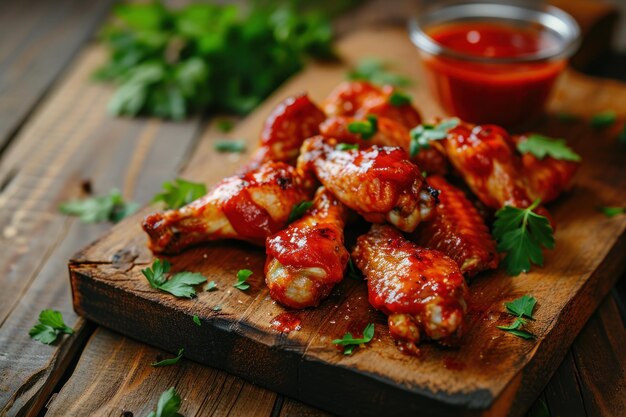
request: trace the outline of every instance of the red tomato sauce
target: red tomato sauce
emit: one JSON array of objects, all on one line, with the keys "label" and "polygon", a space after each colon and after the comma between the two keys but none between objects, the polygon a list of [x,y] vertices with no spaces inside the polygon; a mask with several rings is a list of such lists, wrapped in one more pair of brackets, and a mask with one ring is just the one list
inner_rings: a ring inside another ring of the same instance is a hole
[{"label": "red tomato sauce", "polygon": [[489,62],[488,58],[518,58],[531,55],[559,46],[559,40],[551,33],[533,26],[525,27],[495,23],[482,22],[466,22],[439,25],[428,30],[428,35],[440,45],[461,54],[486,59],[480,62],[447,56],[427,56],[424,61],[433,87],[445,109],[464,120],[479,124],[492,123],[508,127],[520,125],[535,118],[542,113],[546,100],[557,77],[566,64],[564,59],[546,61],[501,63]]}]

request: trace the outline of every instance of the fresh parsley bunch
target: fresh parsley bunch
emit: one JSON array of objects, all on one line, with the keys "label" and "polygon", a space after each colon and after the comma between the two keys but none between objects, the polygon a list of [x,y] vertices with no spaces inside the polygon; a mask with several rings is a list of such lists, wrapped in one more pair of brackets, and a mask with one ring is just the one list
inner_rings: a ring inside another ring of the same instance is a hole
[{"label": "fresh parsley bunch", "polygon": [[122,4],[117,6],[111,23],[104,28],[102,36],[110,51],[109,60],[96,74],[98,79],[115,82],[118,86],[109,104],[109,112],[118,115],[150,115],[164,118],[181,119],[191,113],[209,109],[243,114],[253,109],[279,85],[302,67],[307,57],[332,57],[332,30],[328,19],[318,12],[296,13],[297,1],[273,6],[268,2],[257,2],[247,10],[234,5],[194,4],[178,9],[170,9],[158,2],[142,4]]}]

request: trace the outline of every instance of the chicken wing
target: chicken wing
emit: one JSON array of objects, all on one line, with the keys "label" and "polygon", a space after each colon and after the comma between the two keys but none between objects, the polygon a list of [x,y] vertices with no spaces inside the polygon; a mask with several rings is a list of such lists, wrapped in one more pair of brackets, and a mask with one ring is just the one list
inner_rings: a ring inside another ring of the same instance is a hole
[{"label": "chicken wing", "polygon": [[266,120],[260,136],[259,148],[247,166],[246,170],[258,168],[262,163],[270,161],[285,162],[294,165],[297,159],[300,148],[304,139],[319,134],[319,124],[325,119],[325,115],[309,98],[306,94],[288,98],[276,107]]},{"label": "chicken wing", "polygon": [[303,177],[307,177],[309,172],[313,172],[320,182],[344,204],[361,215],[368,221],[375,223],[389,222],[404,231],[412,232],[421,221],[430,218],[433,214],[437,199],[437,192],[427,186],[418,167],[407,159],[407,154],[400,148],[374,146],[364,150],[336,150],[337,141],[317,136],[304,142],[298,164],[298,171]]},{"label": "chicken wing", "polygon": [[285,227],[293,206],[307,199],[307,195],[299,185],[299,179],[294,168],[282,162],[275,163],[271,162],[263,165],[258,169],[245,174],[229,177],[223,180],[206,195],[177,210],[171,210],[150,214],[143,220],[142,227],[150,237],[149,247],[156,253],[175,254],[189,246],[207,241],[221,239],[237,239],[263,245],[267,236],[275,233]]},{"label": "chicken wing", "polygon": [[344,245],[344,227],[349,210],[323,187],[318,190],[312,206],[304,216],[276,234],[267,238],[266,245],[267,258],[265,266],[265,279],[272,298],[285,306],[298,309],[318,305],[321,300],[328,296],[334,286],[342,280],[344,271],[349,259],[349,254]]},{"label": "chicken wing", "polygon": [[323,103],[323,111],[328,117],[345,115],[346,116],[355,116],[369,98],[375,99],[383,96],[382,90],[370,83],[363,81],[348,81],[341,84],[335,88]]},{"label": "chicken wing", "polygon": [[368,233],[359,237],[356,245],[352,252],[352,258],[358,268],[363,272],[368,284],[368,298],[372,306],[387,314],[390,333],[397,340],[411,344],[419,343],[422,335],[445,344],[452,344],[462,335],[467,305],[468,288],[456,263],[438,251],[425,249],[405,239],[399,231],[388,225],[373,225]]},{"label": "chicken wing", "polygon": [[415,231],[410,235],[410,239],[419,245],[429,249],[438,250],[455,261],[463,274],[469,277],[475,276],[480,271],[497,268],[499,260],[495,243],[479,212],[467,198],[464,192],[450,184],[441,176],[429,176],[426,180],[429,185],[439,191],[439,203],[436,208],[434,217],[430,221],[421,223]]}]

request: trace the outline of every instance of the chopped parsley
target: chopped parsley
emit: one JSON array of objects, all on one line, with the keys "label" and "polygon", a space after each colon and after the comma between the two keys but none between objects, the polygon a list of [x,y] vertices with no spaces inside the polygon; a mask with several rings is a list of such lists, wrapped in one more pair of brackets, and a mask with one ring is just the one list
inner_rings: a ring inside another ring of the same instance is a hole
[{"label": "chopped parsley", "polygon": [[399,87],[404,87],[408,86],[412,83],[408,78],[390,71],[390,65],[376,58],[366,58],[359,61],[356,67],[348,73],[348,78],[352,80],[360,80],[372,82],[372,83],[382,85],[391,85]]},{"label": "chopped parsley", "polygon": [[146,417],[182,417],[182,415],[178,413],[181,405],[181,399],[175,390],[173,386],[162,393],[158,401],[156,411],[151,411]]},{"label": "chopped parsley", "polygon": [[228,140],[219,140],[214,143],[214,149],[221,153],[243,153],[246,149],[246,145],[245,141],[241,140]]},{"label": "chopped parsley", "polygon": [[540,159],[549,156],[555,159],[574,161],[580,161],[581,157],[568,147],[564,139],[555,139],[538,134],[530,134],[527,139],[518,143],[517,148],[520,153],[530,153]]},{"label": "chopped parsley", "polygon": [[344,346],[344,355],[351,355],[356,347],[362,344],[369,343],[373,338],[375,330],[375,327],[373,323],[369,323],[364,329],[362,338],[354,338],[350,332],[345,334],[342,339],[336,339],[331,342],[337,345]]},{"label": "chopped parsley", "polygon": [[303,201],[293,206],[293,207],[288,218],[288,223],[292,223],[296,220],[300,219],[313,204],[313,202],[311,201]]},{"label": "chopped parsley", "polygon": [[196,295],[195,285],[203,283],[207,280],[202,274],[190,272],[179,272],[172,275],[168,280],[166,277],[171,268],[170,262],[166,260],[155,259],[152,266],[141,270],[142,274],[146,277],[151,287],[171,294],[177,297],[192,298]]},{"label": "chopped parsley", "polygon": [[389,103],[394,106],[398,107],[411,104],[411,97],[408,95],[400,92],[394,91],[389,97]]},{"label": "chopped parsley", "polygon": [[38,322],[36,325],[29,330],[29,336],[33,339],[45,344],[51,344],[57,340],[58,336],[63,333],[68,334],[73,334],[75,331],[64,323],[62,315],[59,311],[48,309],[40,311]]},{"label": "chopped parsley", "polygon": [[228,133],[232,130],[234,126],[234,122],[232,120],[228,119],[221,119],[216,122],[217,129],[224,133]]},{"label": "chopped parsley", "polygon": [[508,274],[514,276],[518,275],[522,272],[528,272],[532,264],[543,266],[542,248],[552,249],[555,243],[552,228],[548,219],[532,211],[539,205],[540,200],[536,200],[532,205],[524,209],[506,206],[496,212],[496,219],[494,223],[493,234],[498,243],[498,251],[507,253],[503,261]]},{"label": "chopped parsley", "polygon": [[536,299],[529,295],[524,295],[524,296],[504,304],[508,314],[515,316],[515,320],[508,326],[497,326],[497,328],[508,332],[518,337],[529,340],[536,338],[533,334],[521,328],[526,325],[528,321],[523,317],[534,320],[533,311],[536,304]]},{"label": "chopped parsley", "polygon": [[602,212],[606,217],[613,217],[622,214],[626,213],[626,207],[598,207],[598,210]]},{"label": "chopped parsley", "polygon": [[152,202],[164,202],[167,209],[177,209],[203,196],[207,193],[207,189],[205,185],[201,183],[197,183],[178,178],[171,182],[167,181],[162,184],[163,191],[153,197]]},{"label": "chopped parsley", "polygon": [[593,128],[600,129],[608,127],[614,124],[617,119],[615,112],[611,111],[605,111],[607,112],[602,112],[595,115],[590,119],[590,124]]},{"label": "chopped parsley", "polygon": [[201,326],[201,322],[198,316],[196,315],[194,315],[192,319],[194,323],[198,326]]},{"label": "chopped parsley", "polygon": [[217,290],[217,286],[215,281],[209,281],[205,287],[205,291],[207,291],[209,292]]},{"label": "chopped parsley", "polygon": [[247,269],[243,269],[238,271],[237,276],[237,282],[232,286],[242,291],[244,291],[250,288],[250,284],[246,283],[247,279],[254,273],[251,270]]},{"label": "chopped parsley", "polygon": [[115,223],[132,214],[138,209],[139,205],[133,202],[125,202],[119,190],[113,188],[108,195],[84,198],[85,199],[73,200],[62,203],[59,207],[59,211],[64,214],[72,216],[77,216],[84,223],[96,223],[108,221]]},{"label": "chopped parsley", "polygon": [[354,121],[348,124],[347,128],[350,133],[357,134],[364,140],[368,140],[372,138],[378,129],[378,123],[377,116],[373,115],[368,115],[366,120],[362,120]]},{"label": "chopped parsley", "polygon": [[335,149],[338,150],[342,151],[353,150],[357,149],[360,147],[356,144],[340,143],[336,145]]},{"label": "chopped parsley", "polygon": [[456,118],[452,118],[443,121],[436,125],[426,124],[419,125],[410,131],[411,139],[409,150],[411,157],[415,157],[421,150],[430,148],[430,142],[433,141],[445,139],[447,137],[448,131],[459,125],[460,120]]},{"label": "chopped parsley", "polygon": [[[161,367],[166,366],[173,365],[179,362],[183,355],[184,349],[185,348],[180,348],[178,352],[177,356],[159,361],[151,364],[151,366],[156,367]],[[196,317],[198,316],[193,316]]]}]

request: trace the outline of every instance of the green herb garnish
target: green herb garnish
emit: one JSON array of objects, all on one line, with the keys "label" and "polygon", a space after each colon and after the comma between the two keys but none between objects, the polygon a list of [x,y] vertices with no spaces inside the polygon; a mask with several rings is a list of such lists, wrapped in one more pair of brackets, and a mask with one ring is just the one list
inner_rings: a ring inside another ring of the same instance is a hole
[{"label": "green herb garnish", "polygon": [[536,200],[530,207],[523,209],[507,206],[497,211],[492,234],[498,243],[498,251],[507,253],[503,262],[508,274],[514,276],[530,270],[531,263],[539,266],[543,266],[543,257],[542,248],[552,249],[555,243],[552,228],[548,219],[532,211],[540,204],[540,200]]},{"label": "green herb garnish", "polygon": [[389,103],[394,106],[398,107],[411,104],[412,99],[411,101],[411,97],[406,94],[399,92],[396,91],[391,94],[389,98]]},{"label": "green herb garnish", "polygon": [[361,120],[352,122],[348,124],[347,128],[350,133],[358,134],[364,140],[369,140],[376,133],[378,128],[377,123],[377,117],[373,115],[368,115],[366,120]]},{"label": "green herb garnish", "polygon": [[421,150],[430,148],[430,142],[433,141],[445,139],[447,137],[448,131],[459,125],[460,119],[452,118],[443,121],[436,125],[425,124],[419,125],[410,131],[411,139],[409,152],[411,157],[415,157]]},{"label": "green herb garnish", "polygon": [[[160,367],[172,365],[178,363],[182,357],[183,356],[184,348],[180,348],[176,357],[165,359],[151,364],[151,366],[156,367]],[[196,317],[198,316],[193,316]]]},{"label": "green herb garnish", "polygon": [[214,143],[214,149],[221,153],[241,153],[245,152],[246,148],[246,142],[242,140],[219,140]]},{"label": "green herb garnish", "polygon": [[169,261],[165,260],[155,259],[151,267],[147,268],[141,270],[142,274],[146,277],[151,287],[171,294],[177,297],[193,298],[196,294],[195,285],[203,283],[207,280],[202,274],[190,272],[179,272],[166,279],[166,274],[170,271],[171,265]]},{"label": "green herb garnish", "polygon": [[505,303],[506,310],[510,315],[517,316],[513,323],[507,326],[497,326],[497,328],[508,332],[516,336],[526,339],[533,339],[536,337],[531,333],[521,328],[528,323],[523,317],[526,317],[534,321],[533,312],[536,303],[536,299],[529,295],[525,295],[511,302]]},{"label": "green herb garnish", "polygon": [[194,323],[198,326],[201,326],[201,322],[198,316],[196,315],[194,315],[192,319]]},{"label": "green herb garnish", "polygon": [[151,411],[146,417],[184,417],[178,412],[181,405],[181,399],[175,390],[173,386],[162,393],[158,401],[156,411]]},{"label": "green herb garnish", "polygon": [[359,148],[360,147],[356,144],[354,144],[340,143],[336,145],[335,149],[341,151],[354,150]]},{"label": "green herb garnish", "polygon": [[613,217],[622,214],[626,213],[626,207],[598,207],[598,210],[602,212],[606,217]]},{"label": "green herb garnish", "polygon": [[116,223],[133,213],[138,209],[139,205],[133,202],[125,202],[122,196],[118,190],[112,189],[108,195],[68,201],[63,203],[59,206],[59,211],[64,214],[72,216],[77,216],[83,223],[96,223],[108,221]]},{"label": "green herb garnish", "polygon": [[344,346],[344,355],[351,355],[356,347],[362,344],[369,343],[372,339],[374,335],[375,327],[373,323],[370,323],[364,328],[363,333],[363,337],[355,339],[350,332],[345,334],[342,339],[336,339],[331,342],[337,345]]},{"label": "green herb garnish", "polygon": [[375,84],[384,85],[391,85],[399,87],[405,87],[411,84],[411,81],[406,77],[394,73],[390,71],[390,65],[376,58],[366,58],[359,61],[356,67],[348,73],[348,78],[352,80],[362,80],[371,82]]},{"label": "green herb garnish", "polygon": [[209,292],[217,290],[217,286],[215,281],[209,281],[205,287],[205,291]]},{"label": "green herb garnish", "polygon": [[293,207],[288,218],[288,223],[292,223],[296,220],[300,219],[313,204],[313,202],[311,201],[303,201],[293,206]]},{"label": "green herb garnish", "polygon": [[197,183],[178,178],[171,182],[166,181],[162,185],[163,191],[152,198],[152,202],[164,202],[167,209],[177,209],[203,196],[207,193],[207,189],[205,185],[201,183]]},{"label": "green herb garnish", "polygon": [[228,133],[232,130],[234,126],[234,122],[232,120],[228,119],[220,119],[216,124],[218,130],[224,133]]},{"label": "green herb garnish", "polygon": [[57,340],[58,336],[62,333],[69,334],[73,334],[75,331],[64,323],[62,315],[59,311],[48,309],[40,311],[38,322],[36,325],[29,330],[29,336],[33,339],[45,344],[51,344]]},{"label": "green herb garnish", "polygon": [[564,139],[555,139],[538,134],[530,134],[525,141],[520,141],[517,146],[518,151],[522,153],[530,153],[540,159],[549,156],[555,159],[574,161],[580,161],[581,157],[568,147]]},{"label": "green herb garnish", "polygon": [[213,307],[212,310],[215,311],[220,311],[222,310],[222,306],[221,305],[217,305]]},{"label": "green herb garnish", "polygon": [[108,110],[115,115],[150,115],[164,118],[181,119],[193,112],[208,110],[220,112],[248,113],[289,77],[303,67],[308,57],[325,58],[333,57],[332,41],[333,35],[330,20],[318,12],[301,10],[300,5],[290,2],[254,2],[249,8],[235,5],[206,4],[195,2],[181,8],[167,7],[157,1],[144,3],[119,4],[114,10],[113,18],[103,31],[102,37],[110,51],[108,62],[95,74],[98,79],[116,83],[118,87],[109,103]]},{"label": "green herb garnish", "polygon": [[250,270],[246,269],[243,269],[238,271],[237,276],[237,282],[232,286],[242,291],[244,291],[250,288],[250,285],[245,281],[254,273]]},{"label": "green herb garnish", "polygon": [[348,261],[347,269],[347,273],[348,277],[359,280],[362,280],[363,277],[360,271],[356,267],[353,262],[351,258]]},{"label": "green herb garnish", "polygon": [[594,128],[599,129],[604,128],[610,126],[615,123],[617,118],[615,112],[611,111],[602,112],[597,114],[592,117],[590,121],[590,125]]}]

